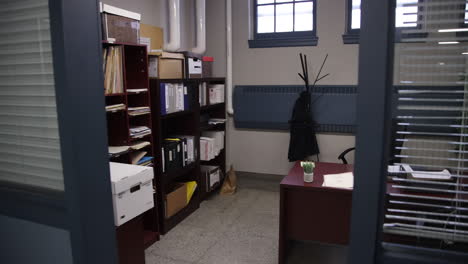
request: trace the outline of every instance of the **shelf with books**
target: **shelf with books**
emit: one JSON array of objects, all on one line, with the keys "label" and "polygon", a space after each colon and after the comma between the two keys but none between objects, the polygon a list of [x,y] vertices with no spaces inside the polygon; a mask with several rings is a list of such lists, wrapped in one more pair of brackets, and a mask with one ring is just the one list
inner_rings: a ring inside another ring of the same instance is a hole
[{"label": "shelf with books", "polygon": [[[205,192],[201,178],[200,159],[200,138],[202,131],[209,129],[225,130],[225,124],[208,125],[209,118],[225,118],[223,103],[207,106],[202,114],[200,104],[200,86],[201,82],[220,84],[224,84],[224,78],[190,79],[164,79],[150,78],[150,89],[152,96],[151,105],[153,120],[153,136],[155,144],[155,150],[159,155],[155,155],[155,164],[161,164],[161,166],[155,166],[157,196],[160,230],[161,234],[165,234],[185,218],[197,209]],[[173,149],[166,139],[185,137],[193,137],[197,159],[191,163],[168,172],[163,171],[162,165],[166,168],[165,163],[167,154],[161,154],[162,147],[167,152],[168,148]],[[197,188],[189,205],[170,218],[165,218],[166,208],[166,194],[170,193],[176,183],[194,181],[197,183]],[[183,96],[177,95],[177,87],[183,87]],[[200,122],[201,114],[209,116],[203,124]],[[219,158],[219,166],[223,169],[225,167],[223,159]],[[172,96],[167,99],[166,95]],[[170,89],[175,89],[172,93]]]},{"label": "shelf with books", "polygon": [[199,109],[203,112],[204,112],[216,109],[223,108],[225,107],[225,103],[215,103],[217,104],[212,104],[203,106]]},{"label": "shelf with books", "polygon": [[[103,41],[104,82],[105,91],[106,109],[119,112],[108,112],[107,118],[109,146],[116,147],[123,147],[130,146],[141,141],[146,142],[138,149],[130,149],[124,152],[109,156],[111,161],[131,164],[133,163],[147,165],[157,164],[154,154],[154,145],[152,133],[142,133],[135,135],[130,132],[131,128],[140,127],[145,127],[152,132],[153,124],[151,109],[151,93],[149,89],[149,82],[147,62],[147,50],[145,45],[125,43],[111,43]],[[159,218],[146,219],[150,214],[146,213],[142,216],[145,223],[144,238],[146,247],[155,241],[155,235],[159,236]],[[143,157],[135,154],[139,152],[144,153]],[[157,211],[156,207],[149,211]],[[145,106],[149,109],[140,109]],[[154,200],[155,206],[158,202]]]}]

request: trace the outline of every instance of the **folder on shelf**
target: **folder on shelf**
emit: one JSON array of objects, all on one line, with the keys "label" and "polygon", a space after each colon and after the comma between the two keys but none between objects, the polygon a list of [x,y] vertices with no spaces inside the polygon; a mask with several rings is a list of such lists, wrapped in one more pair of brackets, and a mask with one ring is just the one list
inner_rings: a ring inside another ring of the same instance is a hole
[{"label": "folder on shelf", "polygon": [[195,181],[190,181],[185,183],[187,190],[187,203],[188,205],[197,187],[197,182]]},{"label": "folder on shelf", "polygon": [[132,143],[130,147],[130,148],[134,150],[138,150],[150,145],[151,145],[151,143],[147,141],[137,141],[133,143]]},{"label": "folder on shelf", "polygon": [[108,151],[110,155],[118,155],[124,153],[130,149],[130,147],[128,146],[109,146],[108,149],[109,149]]},{"label": "folder on shelf", "polygon": [[134,152],[130,154],[131,164],[135,164],[133,165],[139,164],[139,161],[148,153],[145,151],[138,151]]}]

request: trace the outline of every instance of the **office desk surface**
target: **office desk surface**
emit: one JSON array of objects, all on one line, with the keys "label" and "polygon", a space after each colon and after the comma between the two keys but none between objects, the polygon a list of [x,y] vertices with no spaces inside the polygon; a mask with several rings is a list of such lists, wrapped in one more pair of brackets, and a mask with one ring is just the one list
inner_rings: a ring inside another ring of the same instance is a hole
[{"label": "office desk surface", "polygon": [[353,166],[349,164],[328,163],[324,162],[316,162],[316,166],[314,170],[314,179],[312,183],[304,182],[303,170],[301,166],[300,167],[300,162],[296,162],[294,166],[290,171],[288,175],[281,181],[281,185],[286,186],[289,188],[314,188],[323,189],[327,191],[348,192],[352,193],[352,189],[346,189],[326,187],[322,186],[324,180],[323,175],[330,174],[335,174],[340,173],[349,172],[353,171]]}]

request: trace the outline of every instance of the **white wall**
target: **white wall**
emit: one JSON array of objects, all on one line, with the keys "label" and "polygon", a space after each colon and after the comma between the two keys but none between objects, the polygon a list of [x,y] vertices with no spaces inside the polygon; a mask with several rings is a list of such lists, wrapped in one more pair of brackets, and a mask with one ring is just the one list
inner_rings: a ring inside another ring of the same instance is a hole
[{"label": "white wall", "polygon": [[[336,0],[318,1],[317,8],[317,34],[319,38],[318,47],[299,47],[252,49],[248,48],[249,28],[249,0],[233,0],[233,26],[233,85],[260,85],[303,84],[296,73],[301,71],[299,56],[300,52],[307,54],[313,71],[317,69],[328,52],[329,56],[324,72],[331,73],[329,77],[323,80],[320,84],[333,85],[357,85],[358,59],[358,45],[344,45],[342,39],[345,27],[345,0]],[[231,118],[228,127],[228,163],[232,163],[236,170],[272,174],[286,174],[292,165],[287,159],[287,155],[289,143],[289,132],[243,130],[234,128]],[[225,36],[220,31],[224,30],[225,22],[224,1],[214,0],[208,0],[208,8],[207,12],[210,22],[207,28],[208,45],[207,54],[216,54],[215,61],[216,73],[225,75]],[[337,162],[337,156],[348,147],[353,147],[355,143],[354,135],[318,134],[319,147],[321,151],[320,160],[324,161]],[[352,152],[349,160],[354,161]]]}]

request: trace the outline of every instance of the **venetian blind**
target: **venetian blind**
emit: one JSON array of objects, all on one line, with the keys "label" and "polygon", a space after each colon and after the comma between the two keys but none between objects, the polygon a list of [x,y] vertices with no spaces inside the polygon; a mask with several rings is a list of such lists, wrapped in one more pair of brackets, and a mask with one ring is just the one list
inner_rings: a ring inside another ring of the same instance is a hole
[{"label": "venetian blind", "polygon": [[1,0],[0,5],[0,180],[40,187],[60,190],[64,190],[59,139],[51,45],[49,13],[47,0]]}]

